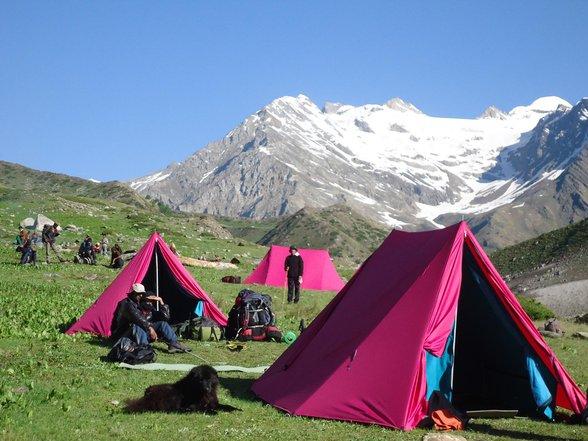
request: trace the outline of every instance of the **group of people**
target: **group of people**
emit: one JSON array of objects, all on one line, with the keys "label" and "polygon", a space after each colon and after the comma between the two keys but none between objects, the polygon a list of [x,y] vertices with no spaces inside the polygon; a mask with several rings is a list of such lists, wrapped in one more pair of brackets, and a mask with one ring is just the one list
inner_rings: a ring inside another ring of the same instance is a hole
[{"label": "group of people", "polygon": [[[55,245],[56,239],[60,234],[60,229],[57,223],[45,224],[40,235],[36,230],[31,232],[23,228],[19,232],[15,239],[16,251],[20,253],[20,264],[24,265],[29,264],[36,265],[37,261],[37,252],[39,245],[45,248],[45,260],[48,265],[50,262],[50,251],[52,251],[60,262],[66,262]],[[91,236],[86,235],[83,241],[80,243],[77,254],[74,258],[74,263],[92,264],[96,264],[98,255],[107,256],[110,250],[110,262],[109,266],[113,268],[122,268],[125,262],[122,249],[117,242],[109,251],[109,241],[107,236],[103,233],[101,241],[93,242]]]},{"label": "group of people", "polygon": [[108,253],[108,248],[109,242],[107,236],[103,234],[102,240],[93,243],[92,238],[87,234],[79,247],[77,256],[74,258],[75,263],[96,264],[96,260],[98,255],[106,256]]},{"label": "group of people", "polygon": [[52,250],[60,262],[65,262],[65,259],[63,258],[55,247],[55,242],[56,238],[60,233],[59,226],[56,222],[52,224],[48,224],[43,227],[40,237],[36,231],[30,232],[25,229],[21,229],[15,241],[16,247],[16,251],[21,253],[20,264],[37,264],[37,249],[40,244],[44,245],[46,263],[50,263],[50,255],[49,250]]}]

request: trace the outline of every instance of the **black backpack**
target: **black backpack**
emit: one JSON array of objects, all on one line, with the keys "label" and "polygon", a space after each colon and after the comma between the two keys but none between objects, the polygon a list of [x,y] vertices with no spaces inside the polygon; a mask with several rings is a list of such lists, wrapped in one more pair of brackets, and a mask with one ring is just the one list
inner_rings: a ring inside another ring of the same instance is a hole
[{"label": "black backpack", "polygon": [[236,297],[234,305],[229,313],[228,322],[225,332],[225,337],[229,340],[238,338],[247,339],[264,340],[267,327],[275,325],[275,315],[272,309],[272,298],[268,295],[254,292],[244,288]]},{"label": "black backpack", "polygon": [[156,354],[151,345],[139,345],[127,337],[121,337],[114,345],[106,357],[108,361],[117,362],[123,362],[132,365],[150,363],[155,362],[156,358]]}]

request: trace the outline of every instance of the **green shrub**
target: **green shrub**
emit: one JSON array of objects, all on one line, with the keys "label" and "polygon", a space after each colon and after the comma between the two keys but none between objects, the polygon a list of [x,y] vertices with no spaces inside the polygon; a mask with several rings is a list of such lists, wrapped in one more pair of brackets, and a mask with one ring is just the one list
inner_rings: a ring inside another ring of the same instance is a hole
[{"label": "green shrub", "polygon": [[533,320],[545,320],[550,318],[555,317],[554,312],[544,305],[534,299],[528,297],[522,296],[516,296],[525,311]]}]

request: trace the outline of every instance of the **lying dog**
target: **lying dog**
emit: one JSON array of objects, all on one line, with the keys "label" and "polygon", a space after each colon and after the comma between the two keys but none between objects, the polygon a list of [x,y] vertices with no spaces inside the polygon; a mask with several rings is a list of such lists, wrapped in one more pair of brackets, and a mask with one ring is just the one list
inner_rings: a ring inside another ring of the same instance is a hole
[{"label": "lying dog", "polygon": [[126,401],[126,411],[133,412],[157,411],[162,412],[202,412],[215,414],[219,411],[230,411],[240,410],[232,406],[219,404],[217,396],[217,389],[219,382],[218,375],[215,369],[208,365],[202,365],[193,368],[185,377],[172,384],[163,384],[150,386],[146,389],[143,397]]}]

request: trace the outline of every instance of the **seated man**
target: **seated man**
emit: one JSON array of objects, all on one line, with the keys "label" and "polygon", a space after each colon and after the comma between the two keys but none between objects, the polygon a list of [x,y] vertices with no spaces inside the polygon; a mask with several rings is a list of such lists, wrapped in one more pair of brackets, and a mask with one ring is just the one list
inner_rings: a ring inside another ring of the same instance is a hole
[{"label": "seated man", "polygon": [[86,235],[85,239],[80,245],[78,252],[78,257],[77,261],[80,263],[91,264],[96,264],[95,254],[91,237],[88,235]]},{"label": "seated man", "polygon": [[151,322],[149,318],[157,318],[153,315],[147,314],[141,309],[141,304],[143,300],[154,302],[164,303],[160,297],[147,295],[144,286],[139,283],[134,283],[132,292],[128,293],[127,298],[120,301],[116,309],[112,325],[112,337],[113,341],[117,341],[121,337],[131,335],[138,344],[147,344],[151,341],[156,341],[160,338],[167,343],[169,352],[189,352],[190,349],[178,342],[175,333],[167,322],[162,320]]}]

